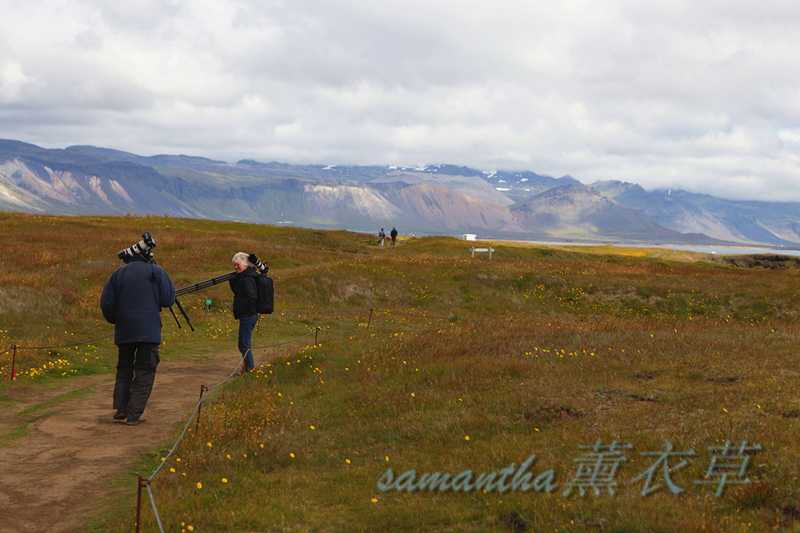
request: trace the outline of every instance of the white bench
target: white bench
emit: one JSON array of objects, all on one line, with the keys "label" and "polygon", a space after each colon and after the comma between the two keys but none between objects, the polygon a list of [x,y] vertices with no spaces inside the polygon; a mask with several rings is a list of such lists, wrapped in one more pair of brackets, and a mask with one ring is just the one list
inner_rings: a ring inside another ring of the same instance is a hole
[{"label": "white bench", "polygon": [[481,248],[471,247],[471,257],[474,258],[474,254],[477,252],[482,253],[487,253],[489,254],[489,258],[491,261],[492,254],[495,250],[491,247],[487,248]]}]

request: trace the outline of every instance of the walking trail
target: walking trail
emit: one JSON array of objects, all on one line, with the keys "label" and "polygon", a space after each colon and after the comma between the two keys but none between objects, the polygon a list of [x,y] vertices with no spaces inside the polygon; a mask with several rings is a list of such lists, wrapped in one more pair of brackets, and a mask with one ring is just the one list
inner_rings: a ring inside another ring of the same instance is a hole
[{"label": "walking trail", "polygon": [[172,362],[164,361],[158,367],[154,387],[144,415],[146,423],[131,427],[112,419],[112,395],[115,371],[111,370],[105,375],[65,380],[61,389],[51,390],[36,386],[18,385],[5,390],[12,401],[4,403],[0,413],[0,436],[29,421],[28,432],[0,449],[0,533],[34,533],[42,532],[73,533],[82,532],[108,499],[136,487],[138,478],[130,474],[130,487],[113,489],[110,483],[121,478],[131,463],[144,453],[155,449],[173,436],[176,425],[187,421],[199,399],[201,385],[213,386],[228,377],[239,361],[235,356],[212,356],[212,363],[198,363],[185,360]]}]

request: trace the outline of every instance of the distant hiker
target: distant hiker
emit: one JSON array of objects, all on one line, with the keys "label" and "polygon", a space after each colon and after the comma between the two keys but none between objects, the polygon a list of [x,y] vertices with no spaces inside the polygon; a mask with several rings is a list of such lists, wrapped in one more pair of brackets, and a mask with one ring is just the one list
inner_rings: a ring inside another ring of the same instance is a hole
[{"label": "distant hiker", "polygon": [[142,255],[134,254],[128,258],[126,264],[114,271],[107,281],[102,291],[100,303],[104,318],[110,323],[115,325],[115,343],[119,350],[115,385],[113,395],[114,420],[126,420],[128,425],[137,425],[147,420],[141,418],[152,390],[157,365],[160,361],[159,348],[161,341],[161,308],[171,307],[175,301],[175,287],[167,274],[160,266],[149,263]]},{"label": "distant hiker", "polygon": [[395,246],[396,240],[398,233],[396,229],[396,228],[393,227],[392,232],[391,230],[390,234],[392,241],[392,246]]},{"label": "distant hiker", "polygon": [[380,246],[383,247],[384,245],[385,238],[386,236],[383,228],[382,227],[379,233]]},{"label": "distant hiker", "polygon": [[259,316],[256,307],[258,299],[258,292],[257,279],[260,274],[251,266],[247,253],[239,252],[232,257],[233,267],[237,274],[228,282],[234,294],[233,309],[234,318],[239,321],[238,346],[244,360],[243,372],[251,372],[254,368],[254,361],[251,346],[252,331],[257,323]]}]

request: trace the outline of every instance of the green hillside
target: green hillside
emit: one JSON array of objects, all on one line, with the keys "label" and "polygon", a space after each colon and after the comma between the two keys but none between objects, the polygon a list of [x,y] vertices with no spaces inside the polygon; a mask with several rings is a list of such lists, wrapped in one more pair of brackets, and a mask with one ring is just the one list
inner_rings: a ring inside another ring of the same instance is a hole
[{"label": "green hillside", "polygon": [[[716,265],[701,254],[642,249],[549,247],[493,242],[494,254],[470,256],[471,243],[443,237],[401,238],[398,247],[379,247],[374,235],[156,217],[70,218],[1,213],[0,346],[55,346],[111,334],[97,306],[104,281],[120,263],[115,254],[150,231],[157,242],[155,256],[179,288],[229,272],[235,251],[255,252],[268,263],[276,288],[276,313],[263,318],[254,339],[257,371],[217,389],[204,404],[200,431],[189,431],[151,484],[165,531],[316,531],[705,532],[797,530],[794,517],[800,517],[797,370],[797,270],[746,269]],[[236,323],[230,315],[231,292],[224,283],[183,299],[197,332],[180,329],[165,311],[163,359],[178,361],[205,354],[236,351]],[[116,349],[107,341],[69,349],[19,351],[17,363],[23,372],[16,382],[8,380],[10,353],[0,356],[0,406],[14,386],[50,386],[78,375],[112,371]],[[138,460],[120,483],[125,494],[109,499],[91,531],[130,531],[134,528],[136,475],[148,476],[162,463],[184,426],[169,441]],[[747,463],[747,469],[709,470],[713,457],[725,451],[728,463]],[[159,531],[149,502],[143,512],[142,531]],[[433,473],[450,474],[450,487],[430,480]],[[740,446],[760,448],[736,455]],[[534,454],[523,473],[517,469]]]}]

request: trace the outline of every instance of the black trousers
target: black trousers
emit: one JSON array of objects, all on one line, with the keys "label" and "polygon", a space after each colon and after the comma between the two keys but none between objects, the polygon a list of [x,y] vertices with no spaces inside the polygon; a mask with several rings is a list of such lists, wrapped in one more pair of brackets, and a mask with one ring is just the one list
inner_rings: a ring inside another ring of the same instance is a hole
[{"label": "black trousers", "polygon": [[118,345],[119,353],[115,386],[113,396],[113,409],[126,411],[128,421],[137,420],[143,413],[152,390],[157,365],[160,361],[159,345],[150,343],[132,343]]}]

